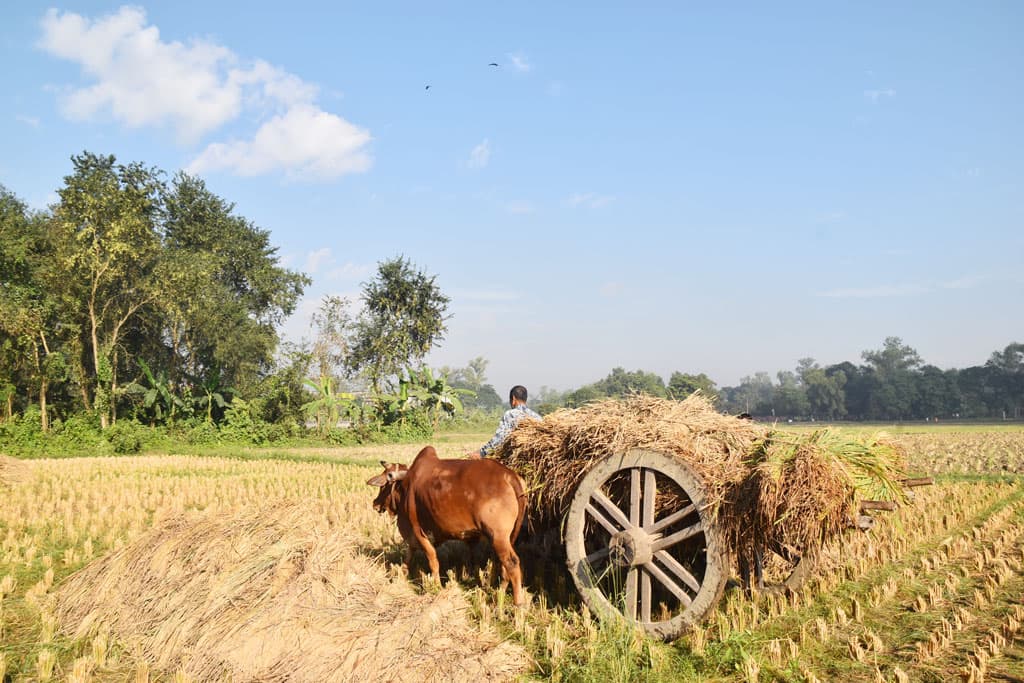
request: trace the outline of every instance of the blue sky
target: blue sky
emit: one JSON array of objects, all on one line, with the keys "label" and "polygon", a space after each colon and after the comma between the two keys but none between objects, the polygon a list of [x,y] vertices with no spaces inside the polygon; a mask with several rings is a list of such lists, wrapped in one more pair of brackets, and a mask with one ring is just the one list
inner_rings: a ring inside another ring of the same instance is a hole
[{"label": "blue sky", "polygon": [[452,300],[448,336],[429,362],[458,366],[482,354],[500,394],[513,383],[565,389],[599,379],[615,366],[659,372],[705,372],[720,385],[735,385],[744,375],[790,369],[808,355],[823,364],[852,360],[895,335],[941,368],[977,365],[1010,342],[1024,340],[1024,6],[1017,2],[821,3],[519,3],[204,3],[186,1],[144,5],[15,3],[0,22],[0,182],[37,208],[52,201],[74,154],[86,150],[200,175],[241,214],[270,231],[284,263],[315,278],[286,333],[295,339],[308,331],[308,315],[323,294],[356,295],[378,261],[402,254],[433,275]]}]

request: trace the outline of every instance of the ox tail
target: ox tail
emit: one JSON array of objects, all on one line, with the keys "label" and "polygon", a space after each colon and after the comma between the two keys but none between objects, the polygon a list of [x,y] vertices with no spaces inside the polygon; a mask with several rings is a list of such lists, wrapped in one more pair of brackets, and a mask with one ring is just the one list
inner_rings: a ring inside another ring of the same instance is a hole
[{"label": "ox tail", "polygon": [[516,494],[518,506],[518,513],[514,528],[511,537],[511,543],[515,543],[519,535],[526,517],[526,511],[528,499],[525,483],[521,477],[513,472],[512,485]]}]

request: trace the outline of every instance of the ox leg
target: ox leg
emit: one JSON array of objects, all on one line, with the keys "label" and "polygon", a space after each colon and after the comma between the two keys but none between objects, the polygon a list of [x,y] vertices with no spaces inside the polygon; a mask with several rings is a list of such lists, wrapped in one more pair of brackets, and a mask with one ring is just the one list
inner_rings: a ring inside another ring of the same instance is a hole
[{"label": "ox leg", "polygon": [[410,580],[413,578],[412,575],[413,566],[412,564],[415,547],[415,541],[411,538],[406,545],[405,557],[404,558],[407,571],[407,575]]},{"label": "ox leg", "polygon": [[441,581],[439,562],[436,550],[430,540],[422,530],[416,529],[414,535],[416,541],[423,550],[428,562],[432,574],[439,586]]},{"label": "ox leg", "polygon": [[522,573],[520,561],[508,536],[494,538],[492,542],[496,554],[501,564],[502,572],[502,579],[499,590],[504,591],[509,581],[511,580],[514,602],[517,606],[524,605],[522,591]]}]

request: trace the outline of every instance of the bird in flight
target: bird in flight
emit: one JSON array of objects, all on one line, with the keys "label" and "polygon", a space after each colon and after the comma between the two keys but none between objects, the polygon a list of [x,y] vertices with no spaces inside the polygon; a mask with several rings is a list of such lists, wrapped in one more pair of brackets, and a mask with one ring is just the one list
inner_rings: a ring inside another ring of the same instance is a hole
[{"label": "bird in flight", "polygon": [[493,67],[497,67],[501,66],[497,63],[493,62],[489,64],[489,66]]},{"label": "bird in flight", "polygon": [[430,85],[426,85],[425,88],[425,90],[429,90],[431,86]]}]

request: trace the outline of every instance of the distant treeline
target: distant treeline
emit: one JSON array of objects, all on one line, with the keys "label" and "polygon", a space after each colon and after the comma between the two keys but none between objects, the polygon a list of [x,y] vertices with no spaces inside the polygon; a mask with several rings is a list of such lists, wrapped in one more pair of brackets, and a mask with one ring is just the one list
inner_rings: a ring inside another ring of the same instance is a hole
[{"label": "distant treeline", "polygon": [[744,413],[767,418],[875,421],[940,419],[1024,419],[1024,343],[1010,343],[1005,349],[994,351],[983,365],[946,370],[924,363],[919,354],[896,337],[888,337],[880,350],[863,351],[861,365],[847,362],[822,367],[811,358],[800,359],[795,370],[778,371],[774,379],[765,371],[743,379],[738,386],[720,388],[705,374],[672,373],[667,384],[656,373],[615,368],[606,378],[565,394],[542,389],[536,401],[544,411],[561,406],[578,406],[591,400],[639,391],[661,397],[682,398],[697,390],[716,399],[720,410],[736,414]]},{"label": "distant treeline", "polygon": [[[278,331],[311,280],[305,275],[282,267],[267,232],[236,213],[232,204],[209,191],[201,179],[180,172],[168,180],[161,170],[86,152],[75,157],[52,206],[37,212],[0,185],[0,435],[23,423],[47,433],[51,422],[86,419],[103,431],[123,417],[145,424],[199,429],[199,437],[228,426],[258,442],[271,433],[349,438],[338,431],[358,428],[376,438],[388,427],[400,435],[424,434],[464,411],[493,413],[505,406],[505,396],[486,381],[487,360],[479,356],[463,368],[426,369],[422,359],[445,337],[448,300],[434,280],[401,257],[381,261],[373,278],[364,283],[358,315],[343,297],[325,297],[313,317],[310,341],[282,345]],[[823,367],[807,357],[793,370],[747,377],[736,387],[718,387],[706,374],[673,373],[667,383],[655,373],[615,368],[606,378],[570,392],[534,391],[531,403],[543,412],[636,391],[680,399],[698,390],[715,398],[721,410],[767,417],[822,420],[1017,419],[1024,417],[1024,344],[1012,343],[977,367],[945,370],[924,363],[916,351],[890,336],[881,349],[862,352],[862,365],[847,362]]]}]

